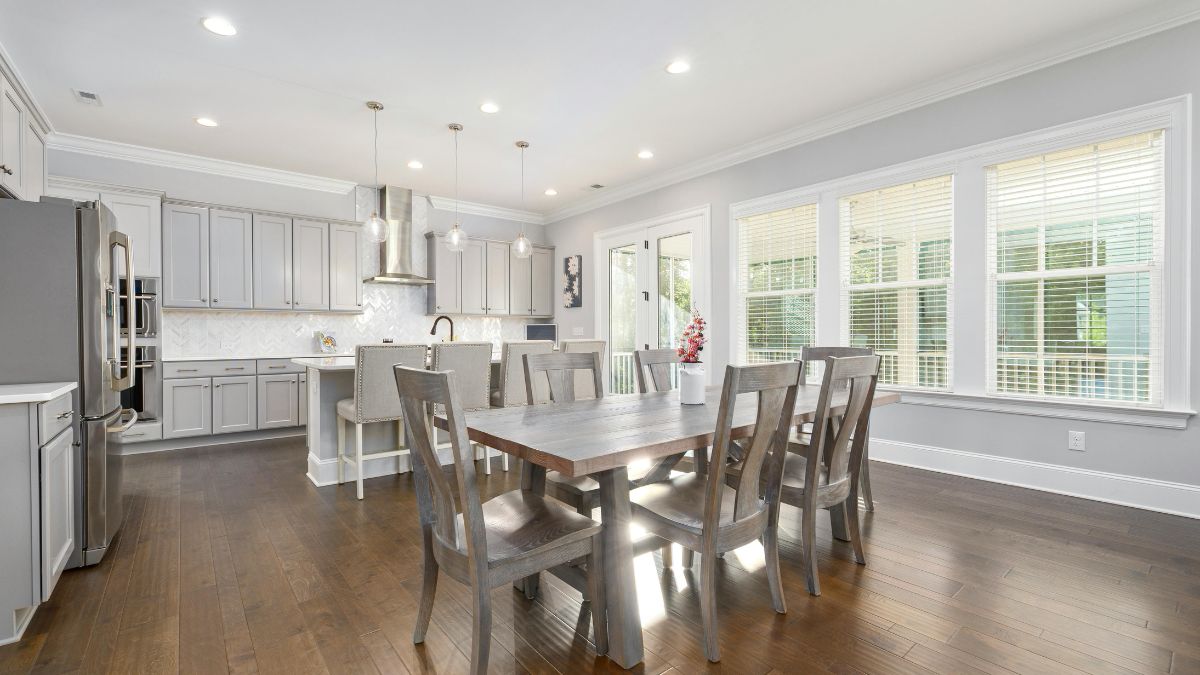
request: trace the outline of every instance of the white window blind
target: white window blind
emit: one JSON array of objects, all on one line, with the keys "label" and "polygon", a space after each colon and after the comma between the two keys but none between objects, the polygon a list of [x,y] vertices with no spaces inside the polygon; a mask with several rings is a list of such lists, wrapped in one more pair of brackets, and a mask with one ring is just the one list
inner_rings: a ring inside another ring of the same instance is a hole
[{"label": "white window blind", "polygon": [[738,219],[738,295],[740,300],[738,334],[740,361],[745,364],[797,359],[802,347],[813,343],[815,324],[815,295],[817,267],[817,205],[812,203]]},{"label": "white window blind", "polygon": [[1164,211],[1164,132],[1159,130],[998,164],[987,168],[988,275],[991,304],[989,390],[994,393],[1023,396],[1119,402],[1162,406],[1162,351],[1161,283]]},{"label": "white window blind", "polygon": [[881,357],[880,383],[899,387],[944,390],[950,388],[950,333],[949,312],[951,297],[953,198],[953,176],[947,175],[846,196],[839,199],[839,229],[841,234],[843,327],[844,342],[849,346],[873,348]]}]

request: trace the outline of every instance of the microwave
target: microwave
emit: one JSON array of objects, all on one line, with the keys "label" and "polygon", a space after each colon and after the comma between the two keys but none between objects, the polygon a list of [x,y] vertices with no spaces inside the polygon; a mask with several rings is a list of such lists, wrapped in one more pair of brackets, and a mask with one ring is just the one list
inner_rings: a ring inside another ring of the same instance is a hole
[{"label": "microwave", "polygon": [[[140,338],[153,338],[158,336],[160,325],[159,296],[160,278],[135,277],[132,298],[126,283],[123,279],[120,286],[120,293],[123,301],[131,301],[134,305],[134,336]],[[128,335],[129,331],[128,321],[126,313],[121,312],[121,332],[122,336]]]}]

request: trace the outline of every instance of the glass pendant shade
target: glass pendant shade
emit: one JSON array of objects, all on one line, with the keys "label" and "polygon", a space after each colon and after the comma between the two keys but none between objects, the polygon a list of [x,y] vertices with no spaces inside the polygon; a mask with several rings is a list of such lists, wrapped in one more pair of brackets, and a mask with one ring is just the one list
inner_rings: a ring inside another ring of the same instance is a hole
[{"label": "glass pendant shade", "polygon": [[362,223],[363,233],[366,241],[377,244],[384,242],[387,238],[387,233],[388,229],[387,222],[380,217],[377,212],[373,212],[371,216]]},{"label": "glass pendant shade", "polygon": [[453,252],[460,252],[465,249],[468,239],[467,233],[462,229],[458,223],[455,223],[454,227],[445,235],[445,242],[447,249]]},{"label": "glass pendant shade", "polygon": [[529,257],[532,252],[532,245],[529,239],[522,232],[518,237],[514,239],[511,245],[512,253],[514,257],[523,259]]}]

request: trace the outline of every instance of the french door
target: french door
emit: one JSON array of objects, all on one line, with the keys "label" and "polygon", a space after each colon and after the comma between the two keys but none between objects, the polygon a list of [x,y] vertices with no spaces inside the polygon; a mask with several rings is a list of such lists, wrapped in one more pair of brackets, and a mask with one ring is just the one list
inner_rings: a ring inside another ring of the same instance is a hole
[{"label": "french door", "polygon": [[690,319],[692,308],[706,310],[708,297],[708,211],[706,207],[598,235],[597,240],[597,259],[601,267],[600,331],[608,343],[608,358],[605,367],[606,384],[610,393],[631,393],[637,390],[633,356],[635,350],[677,346],[680,334]]}]

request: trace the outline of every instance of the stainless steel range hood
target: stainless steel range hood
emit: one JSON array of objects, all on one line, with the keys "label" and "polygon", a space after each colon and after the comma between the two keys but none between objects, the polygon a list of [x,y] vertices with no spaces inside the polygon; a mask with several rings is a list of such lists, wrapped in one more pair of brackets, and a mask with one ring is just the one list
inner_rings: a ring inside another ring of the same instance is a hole
[{"label": "stainless steel range hood", "polygon": [[393,186],[383,186],[379,188],[380,215],[388,224],[386,240],[380,244],[380,269],[376,276],[365,279],[365,283],[386,283],[416,285],[426,285],[434,282],[430,279],[414,274],[412,267],[412,190]]}]

